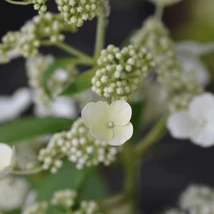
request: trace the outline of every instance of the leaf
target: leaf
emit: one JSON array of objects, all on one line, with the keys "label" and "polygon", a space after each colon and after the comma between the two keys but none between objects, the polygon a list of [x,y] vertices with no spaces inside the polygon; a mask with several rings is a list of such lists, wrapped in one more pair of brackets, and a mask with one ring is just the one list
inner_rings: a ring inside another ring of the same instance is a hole
[{"label": "leaf", "polygon": [[54,61],[48,68],[44,73],[43,76],[43,86],[47,94],[50,95],[50,93],[48,87],[48,81],[55,71],[60,68],[63,69],[65,69],[68,65],[75,64],[79,62],[79,59],[73,58],[66,57],[62,58],[59,58],[54,60]]},{"label": "leaf", "polygon": [[6,123],[0,126],[0,141],[5,142],[9,144],[14,144],[20,142],[26,141],[39,136],[50,134],[52,134],[60,131],[69,129],[71,127],[73,120],[69,119],[62,118],[46,117],[42,118],[32,117],[25,117],[27,118],[18,119],[14,121]]},{"label": "leaf", "polygon": [[62,91],[60,95],[67,96],[74,95],[86,90],[86,89],[90,88],[92,84],[91,81],[92,78],[95,74],[95,69],[92,69],[80,75],[71,83]]},{"label": "leaf", "polygon": [[136,141],[140,135],[142,129],[141,126],[141,120],[143,112],[144,103],[143,101],[141,102],[133,103],[131,104],[132,110],[132,116],[131,121],[134,127],[134,133],[131,139],[131,140]]},{"label": "leaf", "polygon": [[87,168],[83,170],[76,170],[75,165],[69,162],[65,162],[62,168],[56,173],[58,174],[50,174],[43,180],[42,180],[41,184],[37,190],[38,195],[38,199],[39,201],[46,200],[50,200],[52,196],[55,191],[60,190],[70,189],[80,191],[78,190],[84,191],[84,189],[82,190],[82,186],[84,187],[84,185],[87,181],[88,178],[92,176],[90,174],[94,172],[94,168]]}]

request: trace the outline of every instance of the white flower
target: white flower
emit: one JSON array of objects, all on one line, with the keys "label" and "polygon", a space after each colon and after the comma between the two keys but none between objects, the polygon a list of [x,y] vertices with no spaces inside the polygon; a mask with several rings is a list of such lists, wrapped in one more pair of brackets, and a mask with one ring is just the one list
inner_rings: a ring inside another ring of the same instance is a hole
[{"label": "white flower", "polygon": [[208,92],[203,94],[195,97],[191,102],[188,109],[172,113],[167,122],[167,126],[172,136],[179,139],[190,139],[194,143],[203,147],[208,147],[214,145],[214,96]]},{"label": "white flower", "polygon": [[75,101],[73,99],[65,97],[56,97],[58,98],[54,99],[52,103],[47,107],[40,105],[37,102],[34,111],[37,116],[42,116],[40,117],[48,116],[52,116],[70,118],[76,118],[78,114],[78,112]]},{"label": "white flower", "polygon": [[195,57],[185,56],[182,54],[179,58],[183,67],[185,73],[188,72],[194,72],[196,79],[200,84],[200,85],[204,87],[208,85],[210,81],[210,75],[207,69],[203,63],[199,59]]},{"label": "white flower", "polygon": [[12,147],[11,149],[11,147],[4,143],[0,143],[0,177],[2,177],[9,173],[11,172],[9,171],[11,171],[14,164],[14,151]]},{"label": "white flower", "polygon": [[100,101],[96,103],[92,102],[88,103],[82,110],[82,118],[85,125],[90,129],[91,133],[95,138],[99,140],[104,141],[111,145],[117,146],[121,145],[131,138],[133,131],[133,125],[129,122],[131,118],[132,114],[132,110],[130,105],[126,102],[121,100],[117,100],[109,105],[107,102]]},{"label": "white flower", "polygon": [[29,106],[31,102],[31,94],[29,89],[25,88],[20,88],[22,89],[18,89],[12,96],[0,96],[0,113],[1,111],[0,118],[0,122],[5,122],[5,121],[13,119],[19,116],[22,112],[26,110]]},{"label": "white flower", "polygon": [[23,204],[26,198],[29,191],[29,185],[27,181],[23,178],[8,176],[7,177],[0,179],[0,209],[5,210],[13,210],[21,207]]},{"label": "white flower", "polygon": [[214,43],[205,43],[207,44],[200,43],[196,41],[181,41],[176,43],[176,49],[178,53],[185,53],[183,54],[188,55],[194,57],[199,57],[206,54],[212,53],[214,50]]}]

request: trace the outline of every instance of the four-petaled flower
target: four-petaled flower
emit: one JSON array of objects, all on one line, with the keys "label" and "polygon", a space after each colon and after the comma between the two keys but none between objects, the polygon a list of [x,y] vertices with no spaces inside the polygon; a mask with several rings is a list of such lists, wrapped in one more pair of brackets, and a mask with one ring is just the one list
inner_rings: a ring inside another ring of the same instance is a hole
[{"label": "four-petaled flower", "polygon": [[2,177],[10,173],[14,164],[14,149],[9,146],[8,145],[4,143],[0,143],[0,177]]},{"label": "four-petaled flower", "polygon": [[82,111],[82,118],[85,125],[90,129],[91,133],[95,138],[99,140],[104,141],[111,145],[118,146],[123,144],[130,139],[133,134],[133,127],[130,121],[132,114],[132,110],[130,105],[126,102],[122,100],[117,100],[109,105],[107,102],[100,101],[96,103],[91,102],[86,105]]},{"label": "four-petaled flower", "polygon": [[190,139],[194,143],[203,147],[208,147],[214,145],[214,96],[209,93],[205,93],[195,97],[191,102],[188,109],[180,111],[173,113],[168,119],[167,126],[169,130],[173,137],[180,139]]}]

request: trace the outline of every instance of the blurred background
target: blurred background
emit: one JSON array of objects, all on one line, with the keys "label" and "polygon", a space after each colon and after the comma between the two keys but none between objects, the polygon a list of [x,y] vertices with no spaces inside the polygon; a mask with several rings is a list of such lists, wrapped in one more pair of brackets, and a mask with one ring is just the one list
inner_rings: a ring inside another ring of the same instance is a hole
[{"label": "blurred background", "polygon": [[[197,147],[187,141],[177,141],[167,136],[154,147],[152,153],[148,153],[148,160],[145,165],[141,168],[141,178],[139,181],[140,185],[139,206],[148,214],[153,213],[167,207],[175,204],[180,193],[191,183],[199,183],[214,187],[214,174],[212,170],[212,164],[214,161],[214,148],[204,149]],[[166,9],[164,16],[164,22],[171,32],[172,37],[177,41],[182,40],[196,40],[202,42],[209,42],[214,40],[214,15],[212,5],[214,0],[184,0],[183,2]],[[154,7],[149,2],[142,0],[111,0],[111,12],[107,34],[106,44],[112,44],[119,46],[130,33],[141,26],[144,19],[154,13]],[[25,22],[38,13],[33,10],[32,6],[18,6],[9,4],[2,0],[0,2],[0,38],[9,30],[18,30]],[[0,95],[12,94],[18,87],[27,86],[27,76],[26,78],[24,59],[20,59],[13,60],[10,64],[0,65]],[[69,43],[78,48],[90,54],[93,50],[94,40],[95,36],[96,20],[87,23],[80,29],[78,33],[73,35],[68,38]],[[212,76],[214,75],[214,54],[203,58]],[[115,175],[108,181],[112,184],[113,191],[117,192],[121,185],[120,179]],[[41,49],[45,53],[50,53],[60,56],[66,54],[56,49]],[[53,1],[49,1],[49,8],[53,11],[57,11]],[[214,91],[211,83],[207,90]],[[30,109],[27,114],[31,113]]]}]

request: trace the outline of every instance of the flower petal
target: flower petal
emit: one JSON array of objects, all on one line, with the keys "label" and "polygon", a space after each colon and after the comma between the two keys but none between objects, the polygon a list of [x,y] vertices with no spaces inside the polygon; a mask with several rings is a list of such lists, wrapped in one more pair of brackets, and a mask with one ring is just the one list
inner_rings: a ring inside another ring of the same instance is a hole
[{"label": "flower petal", "polygon": [[113,122],[116,125],[125,125],[130,121],[132,114],[132,110],[130,105],[126,102],[122,100],[118,100],[114,102],[110,105],[109,120],[109,121]]},{"label": "flower petal", "polygon": [[0,171],[9,166],[10,166],[13,154],[13,151],[11,147],[4,143],[0,143]]},{"label": "flower petal", "polygon": [[171,115],[168,119],[167,123],[167,127],[169,130],[171,134],[174,138],[182,139],[186,139],[190,137],[192,132],[194,131],[195,127],[195,122],[190,116],[188,112],[189,111],[181,111],[171,114]]},{"label": "flower petal", "polygon": [[101,120],[103,117],[107,117],[109,110],[109,106],[106,102],[100,101],[96,103],[92,102],[89,103],[83,108],[82,113],[82,119],[85,125],[89,128],[91,127],[94,122],[95,124],[97,120]]},{"label": "flower petal", "polygon": [[189,109],[189,112],[192,117],[200,121],[204,119],[207,120],[211,119],[209,118],[214,118],[214,96],[210,93],[204,93],[204,94],[197,96],[191,101]]},{"label": "flower petal", "polygon": [[107,143],[113,146],[119,146],[123,144],[131,138],[133,134],[133,125],[129,122],[127,125],[123,126],[115,126],[113,129],[113,131],[114,135],[112,140],[107,141]]},{"label": "flower petal", "polygon": [[107,141],[112,139],[113,137],[113,129],[112,129],[108,127],[108,123],[105,121],[100,121],[98,120],[97,122],[93,123],[90,130],[92,135],[97,139],[101,141]]}]

